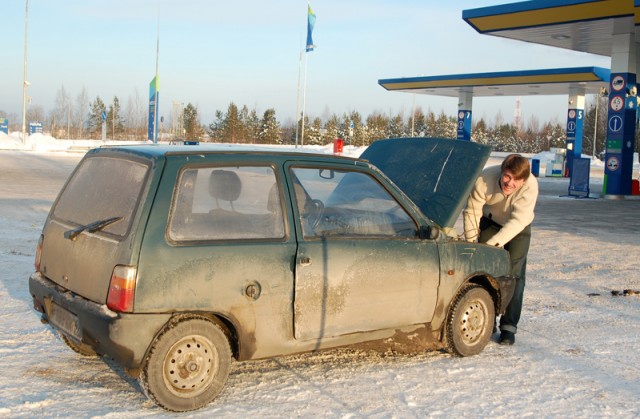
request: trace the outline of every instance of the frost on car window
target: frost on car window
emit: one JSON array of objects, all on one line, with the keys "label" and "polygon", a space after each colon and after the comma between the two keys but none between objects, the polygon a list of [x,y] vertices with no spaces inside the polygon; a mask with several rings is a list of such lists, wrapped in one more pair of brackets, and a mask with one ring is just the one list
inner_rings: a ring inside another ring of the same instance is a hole
[{"label": "frost on car window", "polygon": [[312,168],[292,168],[292,176],[297,206],[304,237],[364,237],[371,236],[394,237],[417,237],[417,228],[415,222],[390,193],[371,176],[363,172]]},{"label": "frost on car window", "polygon": [[106,157],[91,157],[81,162],[78,168],[63,191],[53,212],[54,218],[79,225],[86,225],[93,222],[114,217],[122,217],[122,220],[111,224],[102,229],[103,232],[122,237],[127,234],[149,169],[147,165],[130,160]]},{"label": "frost on car window", "polygon": [[169,225],[169,237],[174,241],[253,239],[282,239],[285,233],[280,189],[273,169],[267,166],[245,166],[237,167],[222,166],[218,167],[194,168],[183,170],[178,181],[178,187],[173,199],[173,209]]}]

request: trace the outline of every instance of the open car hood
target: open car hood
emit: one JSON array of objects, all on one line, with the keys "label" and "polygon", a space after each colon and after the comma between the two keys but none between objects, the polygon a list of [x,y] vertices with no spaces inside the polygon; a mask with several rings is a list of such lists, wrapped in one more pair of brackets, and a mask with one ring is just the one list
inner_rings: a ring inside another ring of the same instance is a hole
[{"label": "open car hood", "polygon": [[374,164],[402,190],[420,209],[427,217],[441,227],[453,227],[466,202],[475,181],[480,174],[490,154],[491,147],[467,141],[435,138],[396,138],[376,141],[369,146],[360,157]]}]

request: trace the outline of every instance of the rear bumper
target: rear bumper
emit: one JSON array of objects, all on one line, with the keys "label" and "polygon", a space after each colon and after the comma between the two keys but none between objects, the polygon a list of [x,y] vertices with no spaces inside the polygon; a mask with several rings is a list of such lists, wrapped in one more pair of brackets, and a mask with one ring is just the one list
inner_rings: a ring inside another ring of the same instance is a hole
[{"label": "rear bumper", "polygon": [[141,366],[148,348],[157,334],[170,318],[170,314],[142,314],[120,313],[112,311],[105,305],[88,300],[63,288],[49,280],[40,273],[36,272],[29,277],[29,290],[33,299],[34,309],[42,314],[43,319],[51,325],[54,329],[77,342],[88,345],[99,354],[108,355],[125,368],[135,369]]},{"label": "rear bumper", "polygon": [[515,290],[516,280],[515,276],[509,275],[504,276],[496,278],[499,286],[499,294],[500,300],[499,313],[504,314],[505,310],[512,298]]}]

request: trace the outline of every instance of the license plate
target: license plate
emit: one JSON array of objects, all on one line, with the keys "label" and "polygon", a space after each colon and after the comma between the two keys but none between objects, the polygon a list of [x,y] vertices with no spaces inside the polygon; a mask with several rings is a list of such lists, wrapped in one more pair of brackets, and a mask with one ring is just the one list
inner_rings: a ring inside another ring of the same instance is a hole
[{"label": "license plate", "polygon": [[55,326],[63,331],[70,336],[76,338],[79,342],[81,339],[79,325],[77,316],[72,313],[71,312],[52,302],[50,308],[48,315],[49,321]]}]

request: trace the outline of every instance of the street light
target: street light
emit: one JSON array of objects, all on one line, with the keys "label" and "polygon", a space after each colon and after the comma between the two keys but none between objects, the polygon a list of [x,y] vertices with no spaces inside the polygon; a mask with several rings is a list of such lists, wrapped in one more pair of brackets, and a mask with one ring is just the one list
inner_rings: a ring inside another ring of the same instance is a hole
[{"label": "street light", "polygon": [[596,157],[597,135],[598,119],[598,110],[600,99],[608,95],[608,91],[602,86],[596,96],[595,119],[594,124],[593,149],[592,151],[593,157],[594,160]]}]

